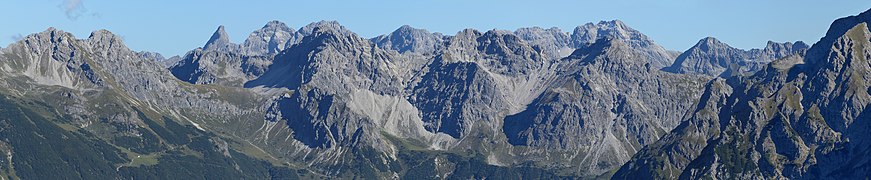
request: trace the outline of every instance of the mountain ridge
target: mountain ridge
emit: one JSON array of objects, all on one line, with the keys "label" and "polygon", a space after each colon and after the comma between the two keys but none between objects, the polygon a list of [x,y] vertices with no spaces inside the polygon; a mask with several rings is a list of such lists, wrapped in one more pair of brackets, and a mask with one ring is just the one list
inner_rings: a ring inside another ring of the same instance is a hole
[{"label": "mountain ridge", "polygon": [[867,130],[868,108],[870,98],[867,79],[871,65],[867,59],[871,37],[868,27],[870,12],[866,11],[857,16],[844,17],[833,22],[826,35],[809,49],[805,56],[782,59],[768,65],[764,70],[746,78],[732,77],[726,80],[718,79],[709,85],[696,110],[677,128],[658,142],[642,150],[616,173],[615,178],[622,179],[638,176],[657,178],[818,178],[830,177],[857,178],[867,176],[867,160],[863,159],[868,148],[867,138],[860,132]]},{"label": "mountain ridge", "polygon": [[[335,21],[316,21],[295,30],[278,21],[269,21],[240,44],[232,43],[221,25],[204,45],[170,61],[158,54],[130,50],[119,36],[105,30],[96,30],[85,40],[51,27],[0,50],[0,82],[6,88],[0,89],[0,110],[14,115],[40,117],[33,121],[44,124],[52,140],[71,135],[78,150],[82,143],[99,144],[83,156],[90,158],[94,151],[104,152],[107,158],[95,158],[94,172],[107,178],[145,178],[168,172],[189,175],[223,172],[229,177],[260,179],[269,177],[426,179],[431,178],[603,178],[615,173],[615,179],[638,176],[670,178],[711,176],[722,177],[813,177],[802,173],[823,173],[850,176],[850,167],[803,170],[789,165],[804,165],[810,147],[840,147],[827,142],[845,142],[844,138],[862,135],[867,98],[867,58],[861,54],[870,48],[867,13],[834,22],[833,26],[861,20],[865,27],[854,26],[844,31],[848,36],[825,37],[805,52],[803,43],[768,43],[764,50],[740,50],[708,37],[680,56],[662,47],[642,33],[617,20],[584,24],[567,33],[557,28],[520,28],[514,31],[465,29],[449,36],[403,25],[389,34],[365,39]],[[725,49],[739,55],[722,57],[716,73],[665,72],[666,68],[689,61],[710,62],[703,58],[688,58],[693,51],[703,55],[711,49]],[[42,151],[41,146],[22,146],[20,141],[0,140],[0,152],[14,152],[12,162],[42,164],[38,159],[21,160],[29,148]],[[0,175],[22,169],[24,179],[39,177],[20,164],[0,165]],[[201,167],[167,168],[173,162],[217,165],[214,172]],[[760,61],[759,67],[739,63],[751,56],[771,59],[770,63]],[[855,139],[843,146],[860,150],[868,143]],[[771,127],[749,135],[740,129],[754,130],[759,123]],[[16,119],[0,118],[0,131],[9,123]],[[848,157],[820,155],[822,161]],[[807,132],[845,132],[839,135],[805,133]],[[49,156],[70,157],[74,154],[59,152]],[[809,129],[791,128],[792,124],[808,125]],[[692,140],[705,140],[703,146],[686,142]],[[667,168],[645,165],[661,161]],[[861,171],[864,161],[851,162]],[[811,145],[795,138],[815,139]],[[691,154],[673,153],[671,146]],[[861,151],[847,151],[846,155],[862,155]],[[802,94],[821,94],[804,100]],[[162,61],[177,62],[167,68]],[[760,156],[741,156],[755,151]],[[63,161],[76,165],[81,161]],[[737,66],[750,69],[728,69]]]}]

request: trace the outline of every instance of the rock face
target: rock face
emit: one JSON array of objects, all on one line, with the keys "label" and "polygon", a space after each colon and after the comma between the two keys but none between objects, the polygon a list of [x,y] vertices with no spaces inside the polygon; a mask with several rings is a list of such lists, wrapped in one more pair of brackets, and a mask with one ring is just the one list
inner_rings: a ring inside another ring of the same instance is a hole
[{"label": "rock face", "polygon": [[[446,53],[436,57],[435,61],[426,67],[420,81],[412,87],[410,102],[420,109],[427,129],[431,131],[445,133],[459,139],[469,133],[473,126],[482,126],[492,130],[494,122],[498,122],[495,115],[509,109],[511,104],[520,104],[524,102],[515,102],[514,95],[525,96],[511,93],[519,88],[534,88],[537,78],[533,75],[543,68],[544,59],[530,46],[509,32],[492,30],[484,33],[468,29],[459,33],[449,40]],[[524,83],[526,87],[518,87]],[[527,92],[536,92],[531,89]]]},{"label": "rock face", "polygon": [[868,176],[868,150],[871,146],[867,137],[871,116],[867,107],[871,102],[869,91],[871,75],[871,32],[867,29],[871,18],[871,11],[857,15],[836,20],[831,26],[825,37],[811,47],[805,56],[792,56],[770,63],[760,72],[748,77],[734,77],[727,79],[718,79],[708,83],[704,94],[695,108],[677,128],[657,142],[643,149],[630,161],[620,169],[614,177],[618,179],[638,177],[665,178],[709,178],[776,179],[780,178],[813,179],[825,178],[852,179]]},{"label": "rock face", "polygon": [[[5,139],[0,140],[7,165],[0,168],[8,177],[30,179],[51,179],[75,177],[86,179],[193,178],[197,175],[201,178],[288,178],[296,173],[272,176],[269,169],[285,172],[293,172],[286,168],[274,166],[233,149],[223,148],[228,146],[223,135],[216,134],[237,127],[227,120],[246,118],[266,108],[250,102],[267,101],[270,93],[259,94],[243,89],[196,86],[179,81],[157,62],[127,48],[119,37],[105,30],[94,31],[87,39],[76,39],[72,34],[51,28],[43,32],[28,36],[0,52],[0,82],[4,88],[0,90],[0,121]],[[54,169],[53,173],[45,173],[43,169]],[[191,164],[211,164],[206,167]]]},{"label": "rock face", "polygon": [[182,59],[180,56],[174,56],[167,58],[165,58],[162,54],[154,52],[142,51],[136,53],[141,57],[139,58],[155,61],[163,65],[168,68],[175,64]]},{"label": "rock face", "polygon": [[407,25],[404,25],[388,35],[382,35],[370,40],[380,47],[395,50],[401,53],[407,52],[428,53],[434,53],[436,49],[441,49],[444,44],[444,35],[437,33],[431,33],[426,30],[413,28]]},{"label": "rock face", "polygon": [[740,49],[734,48],[712,37],[708,37],[701,40],[695,45],[677,57],[674,63],[664,70],[677,73],[692,74],[700,74],[712,76],[728,77],[732,75],[751,74],[760,70],[768,63],[774,60],[797,54],[801,56],[808,47],[807,45],[800,41],[793,43],[777,43],[769,41],[764,49],[752,49],[748,51]]},{"label": "rock face", "polygon": [[[868,145],[860,136],[866,127],[868,95],[866,51],[869,39],[864,15],[837,21],[829,35],[803,55],[803,44],[770,43],[766,49],[742,51],[710,39],[680,56],[661,47],[646,36],[617,20],[585,24],[568,33],[555,28],[521,28],[515,31],[466,29],[449,36],[404,26],[389,34],[366,40],[334,21],[319,21],[295,30],[276,20],[251,33],[245,43],[233,44],[221,26],[204,46],[193,50],[174,61],[154,53],[130,51],[116,35],[101,29],[84,40],[55,29],[32,35],[0,51],[0,111],[0,131],[0,135],[29,139],[0,139],[0,154],[12,152],[12,166],[0,165],[0,176],[15,172],[25,179],[48,179],[30,167],[49,167],[27,152],[49,151],[48,146],[28,144],[36,131],[53,147],[68,139],[77,151],[48,153],[49,159],[66,162],[58,173],[75,175],[73,167],[86,168],[84,178],[98,179],[191,178],[204,174],[235,179],[298,178],[428,179],[515,178],[533,179],[602,178],[624,165],[615,177],[652,177],[671,178],[710,175],[720,177],[824,177],[830,175],[863,176],[865,160],[842,166],[831,163],[841,159],[860,159]],[[714,71],[743,73],[742,69],[728,70],[751,60],[763,69],[754,75],[711,79]],[[676,73],[664,71],[663,67],[696,63],[708,69]],[[46,127],[34,131],[29,125],[39,123]],[[177,62],[167,69],[162,61]]]},{"label": "rock face", "polygon": [[283,50],[291,44],[295,42],[295,31],[282,22],[278,21],[270,21],[260,29],[252,32],[242,45],[242,50],[245,55],[256,55],[277,54]]},{"label": "rock face", "polygon": [[[645,54],[644,50],[632,48],[627,41],[616,39],[600,39],[595,43],[560,61],[556,78],[524,111],[505,118],[503,129],[509,143],[515,146],[525,146],[537,149],[547,149],[547,153],[540,153],[543,157],[558,156],[560,152],[571,155],[570,159],[550,161],[579,163],[577,168],[586,169],[590,175],[602,174],[623,164],[639,149],[656,140],[679,123],[681,114],[668,112],[681,112],[690,108],[705,79],[692,76],[664,73],[650,65],[655,61]],[[534,151],[523,153],[540,154]]]},{"label": "rock face", "polygon": [[260,29],[252,32],[242,45],[233,44],[224,30],[224,26],[220,26],[203,48],[194,49],[169,66],[173,75],[182,80],[194,84],[219,84],[229,86],[239,86],[263,74],[268,66],[272,64],[273,56],[295,43],[298,36],[294,31],[283,23],[278,21],[270,21]]},{"label": "rock face", "polygon": [[661,68],[671,65],[675,58],[675,53],[664,48],[658,45],[651,39],[642,33],[630,27],[621,21],[617,20],[611,21],[601,21],[597,23],[588,23],[577,27],[571,32],[564,32],[557,28],[544,29],[539,27],[525,28],[518,29],[514,33],[535,47],[549,58],[562,58],[566,57],[576,49],[586,47],[602,38],[610,38],[622,40],[631,47],[643,51],[644,58],[653,60],[651,66]]},{"label": "rock face", "polygon": [[265,69],[272,64],[272,56],[244,55],[240,53],[232,53],[217,51],[205,51],[201,49],[197,49],[186,54],[182,60],[175,63],[170,68],[174,76],[184,81],[194,84],[219,84],[227,86],[240,86],[244,83],[257,77],[264,73]]},{"label": "rock face", "polygon": [[[594,177],[615,168],[627,160],[636,150],[653,141],[677,124],[678,115],[658,112],[667,109],[687,109],[703,83],[701,76],[668,74],[659,71],[661,62],[670,62],[671,54],[640,33],[617,21],[588,24],[571,35],[558,29],[522,28],[514,32],[499,30],[481,31],[466,29],[450,37],[404,26],[389,34],[365,40],[334,21],[321,21],[299,28],[281,53],[255,56],[250,54],[195,49],[171,69],[175,77],[194,84],[215,84],[250,88],[287,89],[294,92],[272,100],[267,109],[264,128],[257,129],[256,141],[268,142],[272,139],[291,139],[298,143],[271,144],[265,147],[280,152],[327,154],[329,158],[310,161],[325,166],[337,166],[328,159],[340,157],[341,149],[349,147],[370,147],[389,154],[399,153],[388,137],[399,137],[430,149],[464,152],[466,148],[487,156],[488,163],[506,165],[531,163],[569,174]],[[586,113],[600,113],[593,104],[606,104],[621,109],[617,112],[590,115]],[[543,100],[558,93],[589,94],[585,96],[556,100]],[[570,106],[579,113],[558,113],[544,110],[553,106]],[[574,83],[562,79],[569,79],[605,89],[568,88]],[[389,107],[366,105],[360,102],[371,101],[388,103]],[[573,156],[556,162],[539,157]],[[584,117],[591,123],[582,126],[572,122]],[[562,131],[547,137],[537,137],[544,131]],[[551,122],[555,124],[550,129],[535,128]],[[610,39],[595,46],[593,38]],[[614,90],[619,86],[631,86],[623,91]],[[608,150],[592,151],[601,147],[612,147]],[[610,53],[582,54],[601,51]],[[586,61],[582,58],[599,59],[595,61]],[[680,97],[666,99],[661,96]],[[546,118],[551,121],[532,120]],[[611,49],[611,43],[619,44]],[[569,51],[578,54],[571,57]]]},{"label": "rock face", "polygon": [[567,57],[576,48],[581,47],[578,45],[574,45],[570,35],[556,27],[547,29],[545,29],[538,27],[533,27],[529,28],[522,28],[518,29],[513,33],[517,36],[531,44],[536,49],[537,49],[550,58],[560,58]]},{"label": "rock face", "polygon": [[233,51],[237,51],[239,47],[237,44],[230,42],[229,36],[225,31],[224,26],[219,26],[207,42],[203,47],[204,50],[209,51],[222,51],[226,52]]},{"label": "rock face", "polygon": [[651,66],[660,68],[671,65],[674,61],[673,53],[654,43],[650,38],[638,31],[628,26],[621,21],[617,20],[611,21],[602,21],[596,24],[589,23],[575,28],[571,37],[572,38],[571,43],[576,47],[581,47],[585,44],[593,43],[598,39],[605,37],[612,37],[626,41],[630,47],[643,50],[643,55],[652,60]]}]

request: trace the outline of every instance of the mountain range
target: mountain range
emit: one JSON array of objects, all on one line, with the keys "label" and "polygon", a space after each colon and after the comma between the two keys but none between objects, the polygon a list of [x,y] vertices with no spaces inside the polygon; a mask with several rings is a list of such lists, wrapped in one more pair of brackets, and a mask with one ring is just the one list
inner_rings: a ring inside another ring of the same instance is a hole
[{"label": "mountain range", "polygon": [[204,45],[169,59],[158,53],[130,50],[119,36],[105,30],[94,31],[84,40],[54,27],[28,36],[0,50],[0,149],[0,176],[10,179],[296,179],[333,178],[394,179],[689,179],[860,178],[869,176],[868,110],[871,73],[871,33],[868,29],[871,11],[836,20],[822,39],[811,46],[800,41],[780,43],[768,41],[765,49],[737,49],[709,36],[684,52],[667,50],[642,33],[617,20],[583,24],[568,32],[555,28],[528,27],[513,31],[464,29],[451,36],[405,25],[388,34],[366,39],[334,21],[320,21],[295,29],[279,21],[270,21],[239,44],[233,43],[221,25]]}]

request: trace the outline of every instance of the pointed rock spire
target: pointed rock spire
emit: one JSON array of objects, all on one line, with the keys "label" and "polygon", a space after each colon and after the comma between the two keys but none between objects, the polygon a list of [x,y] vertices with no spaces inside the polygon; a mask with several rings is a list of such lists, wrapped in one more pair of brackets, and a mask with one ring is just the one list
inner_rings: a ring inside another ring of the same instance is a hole
[{"label": "pointed rock spire", "polygon": [[217,29],[213,34],[209,40],[202,48],[206,51],[218,50],[225,51],[232,49],[233,44],[229,41],[229,36],[225,31],[224,25],[220,25]]}]

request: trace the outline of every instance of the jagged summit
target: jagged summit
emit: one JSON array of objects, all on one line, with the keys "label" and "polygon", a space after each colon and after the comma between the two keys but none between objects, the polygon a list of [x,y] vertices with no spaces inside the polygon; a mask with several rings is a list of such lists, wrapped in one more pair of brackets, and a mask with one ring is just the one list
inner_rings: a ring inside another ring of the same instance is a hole
[{"label": "jagged summit", "polygon": [[697,42],[693,47],[696,48],[701,48],[706,49],[722,47],[727,47],[732,48],[731,46],[725,43],[724,43],[717,39],[713,37],[705,37]]},{"label": "jagged summit", "polygon": [[[345,29],[345,27],[339,24],[335,21],[322,21],[317,23],[313,23],[304,27],[300,31],[303,35],[303,41],[305,41],[304,39],[310,37],[318,37],[327,35],[328,36],[333,36],[339,38],[349,37],[352,38],[347,40],[357,41],[360,37],[355,33],[349,30]],[[340,40],[336,39],[339,41],[343,41],[345,40]]]},{"label": "jagged summit", "polygon": [[643,54],[648,57],[652,66],[658,68],[669,66],[673,63],[675,57],[666,49],[660,46],[647,36],[640,32],[628,26],[619,20],[612,20],[610,21],[601,21],[595,24],[591,23],[576,27],[573,31],[571,37],[571,43],[574,47],[578,48],[582,47],[586,44],[594,43],[598,38],[611,37],[620,40],[625,41],[625,43],[634,48],[643,50]]},{"label": "jagged summit", "polygon": [[89,38],[100,37],[109,37],[113,38],[117,36],[116,35],[110,31],[105,29],[101,29],[99,30],[98,30],[91,32]]},{"label": "jagged summit", "polygon": [[121,37],[116,35],[110,31],[105,29],[101,29],[101,30],[94,31],[90,34],[88,39],[91,41],[108,41],[121,43],[123,40]]},{"label": "jagged summit", "polygon": [[[123,156],[140,155],[157,158],[158,166],[148,165],[116,167],[138,157],[120,158],[119,162],[103,163],[110,170],[93,172],[126,173],[130,170],[158,172],[169,163],[205,159],[191,164],[210,164],[209,157],[242,157],[256,149],[255,155],[302,170],[292,172],[321,174],[328,178],[341,178],[358,174],[372,174],[371,178],[410,178],[414,175],[452,179],[474,178],[465,171],[484,170],[510,178],[518,173],[537,172],[580,178],[603,177],[635,156],[640,149],[655,142],[677,127],[700,127],[692,125],[678,126],[696,108],[705,107],[709,101],[698,101],[703,85],[713,77],[690,73],[678,74],[661,71],[663,64],[670,65],[677,55],[657,45],[648,37],[618,20],[584,24],[569,33],[556,28],[528,27],[513,31],[464,29],[449,37],[405,24],[390,33],[366,40],[334,21],[313,22],[296,30],[279,21],[270,21],[250,34],[243,44],[234,45],[221,25],[203,47],[189,52],[168,70],[158,63],[166,58],[156,53],[128,51],[119,37],[107,31],[95,31],[86,41],[67,37],[61,32],[49,31],[43,39],[18,44],[0,57],[0,95],[46,97],[64,96],[62,103],[45,103],[62,108],[57,114],[82,114],[88,124],[63,125],[60,130],[76,128],[72,133],[96,133],[95,139],[108,137],[106,148]],[[859,97],[848,101],[816,101],[829,103],[820,114],[848,115],[867,111],[835,112],[840,109],[854,108],[865,101],[866,61],[841,61],[848,49],[834,48],[832,64],[819,73],[842,78],[832,83],[829,78],[817,79],[811,85],[827,91],[791,91],[772,101],[780,101],[806,94],[834,97]],[[743,51],[713,38],[703,38],[684,55],[678,66],[728,68],[748,62],[764,62],[807,47],[804,43],[768,43],[764,49]],[[805,107],[808,102],[777,104],[755,102],[749,106],[766,109],[750,115],[761,117],[796,104]],[[850,30],[851,38],[835,40],[856,50],[858,40],[870,38],[866,29]],[[213,167],[235,167],[242,172],[266,172],[243,161],[224,161]],[[158,133],[156,151],[141,152],[152,132]],[[178,130],[186,127],[217,136],[204,138]],[[806,74],[769,78],[776,80],[809,79]],[[748,98],[710,104],[714,107],[731,106]],[[777,66],[793,66],[801,56],[797,55]],[[13,76],[32,77],[35,84],[17,81]],[[779,85],[755,89],[770,91],[789,89]],[[766,68],[764,73],[787,72],[785,68]],[[0,154],[6,152],[5,140],[0,139]],[[101,111],[113,108],[127,109],[121,113]],[[691,146],[717,139],[685,142]],[[855,69],[844,73],[833,72],[843,67]],[[705,97],[730,98],[709,92]],[[831,86],[846,82],[861,86]],[[467,160],[474,161],[475,168],[466,168]],[[532,175],[529,179],[559,179]],[[703,111],[719,118],[718,111]],[[202,153],[203,149],[221,151],[217,153]],[[789,132],[812,132],[805,128]],[[152,124],[145,116],[158,118]],[[172,161],[186,155],[188,160]],[[179,149],[164,151],[163,146]],[[758,148],[768,142],[752,144]],[[268,176],[245,176],[254,179]],[[849,127],[866,127],[860,123]],[[708,83],[710,88],[721,83]],[[752,159],[751,164],[765,159]],[[804,108],[802,112],[818,112]],[[355,167],[376,168],[359,170]],[[778,113],[788,116],[796,113]]]},{"label": "jagged summit", "polygon": [[477,40],[479,43],[478,49],[488,54],[492,54],[502,56],[507,56],[516,55],[528,60],[536,61],[540,60],[539,54],[527,43],[510,31],[493,29],[494,30],[489,30],[480,36]]},{"label": "jagged summit", "polygon": [[634,29],[626,25],[621,20],[612,20],[610,21],[601,21],[595,24],[589,23],[579,26],[574,29],[572,34],[573,42],[576,46],[595,42],[599,38],[606,36],[614,37],[618,39],[638,41],[649,41],[649,38],[645,35]]},{"label": "jagged summit", "polygon": [[[591,43],[577,49],[569,56],[557,61],[557,73],[552,82],[546,83],[544,92],[538,95],[522,112],[508,116],[504,119],[503,132],[513,146],[543,148],[550,152],[528,152],[542,156],[554,156],[556,152],[565,151],[570,154],[565,161],[575,157],[574,166],[584,169],[592,175],[604,173],[630,159],[637,149],[656,140],[661,133],[676,126],[679,122],[681,113],[659,113],[663,112],[680,112],[690,108],[704,78],[665,73],[651,66],[652,61],[644,49],[633,47],[624,39],[611,36],[604,36]],[[584,147],[590,151],[572,151],[578,147]]]},{"label": "jagged summit", "polygon": [[336,21],[329,21],[321,20],[323,21],[314,22],[307,25],[303,27],[298,30],[301,35],[303,36],[307,36],[313,33],[314,33],[315,30],[319,30],[323,31],[330,30],[335,31],[341,34],[352,34],[354,33],[347,29],[338,22]]},{"label": "jagged summit", "polygon": [[766,63],[795,54],[802,54],[807,48],[806,44],[800,41],[795,43],[788,42],[784,43],[779,43],[768,41],[765,49],[756,49],[746,50],[735,48],[713,37],[707,37],[700,40],[693,46],[678,56],[675,61],[671,66],[664,68],[664,70],[675,73],[694,74],[702,74],[712,76],[719,76],[726,77],[734,75],[749,74],[757,71],[764,67]]},{"label": "jagged summit", "polygon": [[[808,55],[822,55],[829,50],[830,45],[843,35],[849,30],[859,24],[863,22],[867,23],[871,23],[871,9],[868,10],[857,15],[840,18],[834,21],[830,26],[824,37],[823,37],[808,50]],[[810,61],[812,62],[805,62],[811,64],[815,64],[819,62]],[[817,60],[823,60],[820,58],[811,58]]]},{"label": "jagged summit", "polygon": [[263,29],[271,29],[278,28],[289,29],[287,25],[283,22],[276,20],[272,20],[268,22],[267,23],[267,24],[263,26]]},{"label": "jagged summit", "polygon": [[401,32],[407,32],[417,30],[417,29],[412,27],[412,26],[406,24],[401,26],[395,31],[394,32],[400,31]]},{"label": "jagged summit", "polygon": [[[867,30],[871,14],[867,11],[859,15],[836,20],[823,38],[812,46],[803,56],[799,54],[775,61],[762,70],[749,76],[715,80],[707,87],[696,108],[686,115],[681,125],[655,143],[646,147],[640,151],[613,176],[617,179],[636,177],[692,179],[819,179],[825,178],[840,179],[860,179],[869,176],[868,168],[871,163],[868,159],[871,142],[867,133],[871,128],[871,112],[868,107],[871,103],[871,59],[871,31]],[[802,47],[801,43],[793,43],[793,47]]]},{"label": "jagged summit", "polygon": [[92,32],[89,37],[88,41],[92,48],[100,52],[106,52],[129,51],[123,41],[122,38],[107,30],[103,29]]},{"label": "jagged summit", "polygon": [[74,35],[71,33],[63,31],[64,30],[57,29],[54,27],[50,27],[45,30],[37,33],[30,34],[24,37],[23,40],[25,40],[31,38],[66,38],[75,39]]},{"label": "jagged summit", "polygon": [[768,41],[766,44],[765,50],[766,49],[777,49],[786,47],[790,47],[793,49],[807,49],[811,46],[802,41],[791,42],[781,43],[773,41]]},{"label": "jagged summit", "polygon": [[[557,34],[568,35],[568,34],[560,29],[561,28],[555,27],[548,28],[546,29],[541,27],[535,26],[532,27],[526,27],[518,28],[514,33],[524,38],[525,39],[533,40],[541,37],[536,37],[542,35],[549,33]],[[567,36],[566,38],[561,40],[567,40]]]},{"label": "jagged summit", "polygon": [[262,28],[252,32],[242,45],[243,53],[251,55],[255,55],[276,54],[283,50],[297,39],[295,30],[289,27],[285,23],[275,20],[273,20],[264,25]]},{"label": "jagged summit", "polygon": [[443,46],[444,36],[439,33],[431,33],[427,30],[414,28],[409,25],[403,25],[391,33],[386,35],[383,35],[370,39],[380,47],[392,49],[401,53],[408,52],[431,53]]},{"label": "jagged summit", "polygon": [[547,29],[535,26],[537,27],[518,28],[514,33],[519,37],[523,39],[541,51],[550,58],[560,58],[568,56],[575,49],[570,45],[571,41],[571,38],[569,34],[556,27],[552,27]]},{"label": "jagged summit", "polygon": [[[822,95],[837,93],[850,93],[867,96],[871,88],[867,87],[871,84],[871,33],[868,26],[871,22],[867,22],[870,18],[865,21],[858,22],[841,35],[836,38],[828,48],[825,46],[817,46],[817,44],[822,45],[822,41],[814,45],[808,53],[815,52],[824,52],[821,54],[807,54],[808,58],[820,58],[816,60],[805,59],[805,62],[816,62],[808,69],[809,73],[818,75],[813,83],[817,86],[823,87],[828,86],[833,83],[845,85],[839,86],[840,92],[838,90],[828,89],[821,90]],[[836,125],[833,125],[836,130],[845,130],[853,120],[847,119],[848,122],[840,122]],[[865,97],[854,95],[850,95],[852,101],[871,102],[871,97]],[[823,50],[812,49],[814,48],[823,48]],[[849,91],[843,88],[851,88]]]},{"label": "jagged summit", "polygon": [[613,46],[620,47],[625,45],[625,43],[612,37],[605,37],[598,39],[591,44],[588,44],[582,48],[574,51],[567,59],[573,59],[585,61],[591,61],[601,54],[604,53]]},{"label": "jagged summit", "polygon": [[203,47],[204,50],[209,51],[218,50],[223,51],[227,51],[231,49],[235,45],[230,42],[229,36],[225,31],[225,27],[222,25],[220,25],[207,42]]}]

